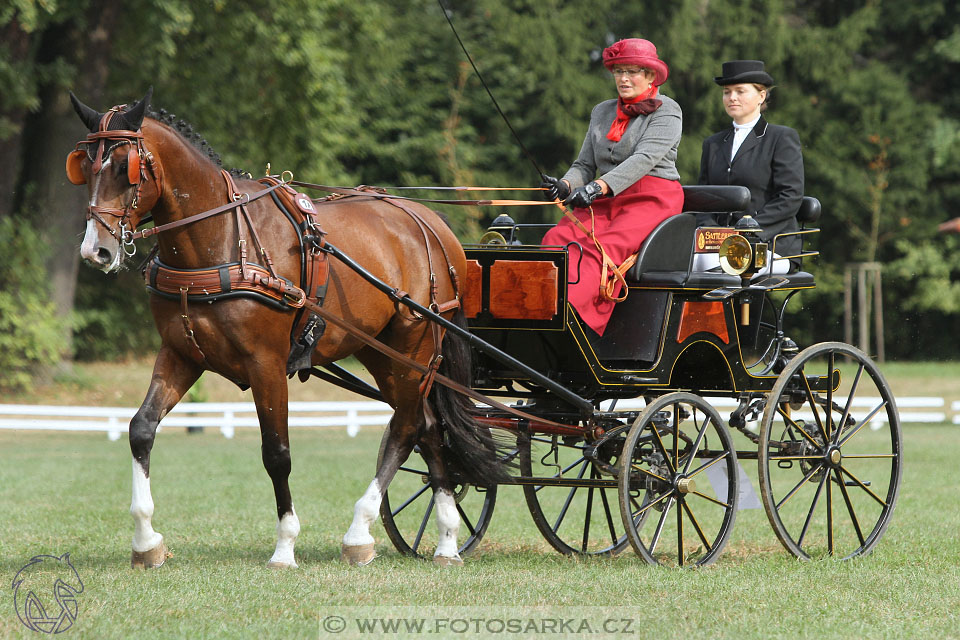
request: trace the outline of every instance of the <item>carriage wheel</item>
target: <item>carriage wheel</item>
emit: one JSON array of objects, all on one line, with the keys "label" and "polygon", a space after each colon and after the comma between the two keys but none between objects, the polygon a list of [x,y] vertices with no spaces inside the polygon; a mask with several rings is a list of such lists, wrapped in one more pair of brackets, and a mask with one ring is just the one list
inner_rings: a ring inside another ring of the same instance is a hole
[{"label": "carriage wheel", "polygon": [[716,410],[702,398],[690,393],[677,392],[662,396],[647,407],[631,428],[623,449],[619,479],[621,517],[634,551],[650,564],[672,566],[700,566],[712,563],[723,550],[733,529],[739,488],[737,459],[730,434]]},{"label": "carriage wheel", "polygon": [[[792,554],[804,560],[836,554],[844,559],[866,554],[876,545],[890,521],[901,480],[901,428],[893,394],[879,370],[866,354],[844,343],[821,343],[803,350],[784,368],[771,392],[760,429],[759,450],[759,476],[762,501],[777,537]],[[814,391],[816,376],[826,377],[832,372],[839,373],[835,388],[822,392]]]},{"label": "carriage wheel", "polygon": [[585,445],[581,440],[574,441],[555,436],[521,434],[518,438],[522,476],[556,479],[557,485],[524,485],[523,490],[528,507],[535,524],[548,543],[561,553],[568,555],[615,555],[627,546],[627,538],[616,512],[615,487],[586,486],[597,480],[610,480],[614,477],[608,470],[616,467],[622,439],[614,439],[598,452],[597,459],[608,468],[605,474],[596,463],[584,456]]},{"label": "carriage wheel", "polygon": [[[380,514],[388,537],[401,554],[428,559],[438,543],[437,526],[430,521],[434,514],[434,494],[429,481],[429,473],[417,447],[408,459],[400,468],[383,496],[380,509]],[[458,551],[462,558],[471,553],[482,539],[492,516],[496,499],[496,486],[484,488],[466,484],[457,484],[454,488],[454,495],[461,520],[461,544]],[[382,457],[387,435],[386,431],[381,443],[378,465]],[[403,498],[391,503],[390,494]],[[469,534],[463,539],[464,531]]]}]

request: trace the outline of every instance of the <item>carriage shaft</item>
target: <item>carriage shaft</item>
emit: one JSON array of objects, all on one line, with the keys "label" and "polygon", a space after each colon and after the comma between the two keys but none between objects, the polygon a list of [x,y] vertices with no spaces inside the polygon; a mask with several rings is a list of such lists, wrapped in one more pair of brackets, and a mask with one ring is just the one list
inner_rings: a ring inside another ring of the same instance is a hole
[{"label": "carriage shaft", "polygon": [[393,300],[402,304],[434,322],[463,339],[472,346],[505,365],[514,368],[557,396],[578,409],[585,416],[593,415],[594,407],[592,402],[578,395],[551,379],[476,336],[472,333],[406,296],[398,296],[395,288],[383,282],[330,243],[324,243],[324,249]]}]

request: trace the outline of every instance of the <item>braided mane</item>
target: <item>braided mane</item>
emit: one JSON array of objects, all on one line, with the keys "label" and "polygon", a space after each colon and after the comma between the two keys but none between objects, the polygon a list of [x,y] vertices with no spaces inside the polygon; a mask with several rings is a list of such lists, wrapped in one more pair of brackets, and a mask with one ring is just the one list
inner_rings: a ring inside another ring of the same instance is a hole
[{"label": "braided mane", "polygon": [[[162,108],[155,111],[151,108],[147,111],[150,117],[172,128],[192,146],[204,154],[216,165],[222,167],[222,161],[220,156],[198,132],[194,130],[193,126],[184,120],[179,118],[174,114]],[[250,177],[249,173],[241,169],[233,168],[228,171],[236,177]]]}]

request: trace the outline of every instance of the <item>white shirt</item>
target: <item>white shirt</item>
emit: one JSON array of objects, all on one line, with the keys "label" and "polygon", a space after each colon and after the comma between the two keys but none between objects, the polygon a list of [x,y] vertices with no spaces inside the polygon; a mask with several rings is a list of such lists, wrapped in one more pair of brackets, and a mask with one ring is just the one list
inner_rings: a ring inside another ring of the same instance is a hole
[{"label": "white shirt", "polygon": [[733,123],[734,131],[734,137],[730,159],[732,161],[742,143],[758,122],[760,118],[759,113],[756,118],[750,122],[745,124],[741,124]]}]

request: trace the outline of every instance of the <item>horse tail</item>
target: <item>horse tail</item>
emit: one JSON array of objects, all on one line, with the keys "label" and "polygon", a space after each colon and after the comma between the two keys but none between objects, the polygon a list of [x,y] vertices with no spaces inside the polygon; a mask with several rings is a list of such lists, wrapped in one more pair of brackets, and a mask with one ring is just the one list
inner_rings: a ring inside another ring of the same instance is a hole
[{"label": "horse tail", "polygon": [[[505,460],[510,459],[513,446],[493,436],[489,428],[477,422],[479,412],[470,398],[437,382],[432,386],[429,397],[430,405],[445,434],[445,445],[448,452],[447,461],[465,482],[481,486],[490,486],[509,479],[507,470],[510,466]],[[466,340],[448,331],[442,343],[442,361],[437,372],[467,387],[472,385],[472,363],[471,350]],[[450,320],[462,328],[468,327],[462,310],[458,309]]]}]

